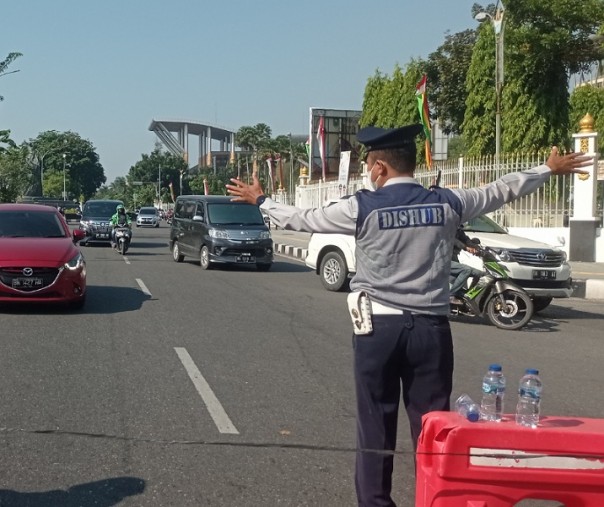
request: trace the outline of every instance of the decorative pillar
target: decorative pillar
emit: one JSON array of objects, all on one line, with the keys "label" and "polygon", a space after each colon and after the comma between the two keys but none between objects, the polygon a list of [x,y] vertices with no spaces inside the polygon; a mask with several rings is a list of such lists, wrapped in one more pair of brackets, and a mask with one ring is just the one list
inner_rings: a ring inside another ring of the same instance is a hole
[{"label": "decorative pillar", "polygon": [[308,168],[305,166],[301,166],[300,171],[299,182],[300,180],[300,185],[306,185],[308,182],[309,177],[308,174]]},{"label": "decorative pillar", "polygon": [[575,148],[575,152],[580,152],[593,157],[593,164],[585,168],[589,174],[574,174],[573,191],[573,214],[569,222],[569,260],[574,261],[595,262],[595,244],[598,221],[596,217],[597,164],[598,166],[597,155],[598,149],[597,142],[598,134],[593,131],[594,123],[593,117],[588,113],[579,122],[579,133],[573,135]]},{"label": "decorative pillar", "polygon": [[234,165],[236,161],[235,152],[235,133],[231,132],[230,135],[230,154],[229,161],[231,165]]},{"label": "decorative pillar", "polygon": [[212,138],[211,127],[207,127],[206,141],[207,145],[206,154],[206,166],[208,167],[212,167],[212,149],[211,151]]}]

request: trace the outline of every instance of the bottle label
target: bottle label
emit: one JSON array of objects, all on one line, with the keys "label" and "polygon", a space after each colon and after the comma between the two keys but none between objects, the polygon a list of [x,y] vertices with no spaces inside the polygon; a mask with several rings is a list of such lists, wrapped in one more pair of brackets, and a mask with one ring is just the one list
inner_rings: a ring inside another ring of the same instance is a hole
[{"label": "bottle label", "polygon": [[520,388],[519,391],[519,395],[522,397],[526,397],[538,400],[540,399],[540,393],[537,389],[531,388]]},{"label": "bottle label", "polygon": [[487,383],[489,382],[483,382],[482,387],[482,392],[486,394],[504,394],[505,390],[505,387],[497,384]]}]

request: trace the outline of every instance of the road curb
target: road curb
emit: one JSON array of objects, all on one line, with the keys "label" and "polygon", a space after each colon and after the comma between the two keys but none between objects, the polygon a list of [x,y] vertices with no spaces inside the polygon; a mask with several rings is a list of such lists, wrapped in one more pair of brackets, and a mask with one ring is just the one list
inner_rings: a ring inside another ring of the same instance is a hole
[{"label": "road curb", "polygon": [[285,244],[278,243],[274,243],[274,248],[275,252],[291,257],[302,260],[306,258],[308,251],[308,249]]}]

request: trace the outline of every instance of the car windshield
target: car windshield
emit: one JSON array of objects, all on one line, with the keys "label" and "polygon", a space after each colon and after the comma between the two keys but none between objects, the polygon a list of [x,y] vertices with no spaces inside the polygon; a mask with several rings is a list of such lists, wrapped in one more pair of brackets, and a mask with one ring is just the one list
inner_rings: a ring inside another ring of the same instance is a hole
[{"label": "car windshield", "polygon": [[216,225],[264,225],[264,221],[258,207],[252,204],[218,203],[208,204],[209,223]]},{"label": "car windshield", "polygon": [[12,238],[23,237],[46,238],[66,237],[66,233],[62,226],[59,217],[54,213],[35,211],[2,211],[0,214],[0,237],[7,237]]},{"label": "car windshield", "polygon": [[139,215],[153,215],[157,214],[157,212],[156,208],[141,208],[139,211]]},{"label": "car windshield", "polygon": [[85,204],[83,214],[88,216],[97,217],[109,217],[113,215],[116,211],[118,203],[100,202],[94,202]]},{"label": "car windshield", "polygon": [[471,220],[465,224],[463,228],[464,232],[480,232],[489,233],[506,234],[508,232],[491,219],[486,216],[482,215]]}]

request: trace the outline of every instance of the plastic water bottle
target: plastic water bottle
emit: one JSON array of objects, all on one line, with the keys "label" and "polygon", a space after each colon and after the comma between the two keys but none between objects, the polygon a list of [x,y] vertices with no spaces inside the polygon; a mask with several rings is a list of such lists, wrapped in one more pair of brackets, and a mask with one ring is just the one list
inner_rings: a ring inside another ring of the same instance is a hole
[{"label": "plastic water bottle", "polygon": [[520,380],[518,395],[518,401],[516,409],[516,423],[519,425],[532,428],[537,428],[540,416],[540,405],[542,389],[542,383],[539,377],[539,371],[535,369],[527,369],[524,376]]},{"label": "plastic water bottle", "polygon": [[500,364],[492,364],[488,366],[488,371],[483,379],[482,386],[482,397],[480,409],[482,419],[488,421],[494,421],[498,422],[502,420],[506,382],[505,378],[502,372],[502,368]]},{"label": "plastic water bottle", "polygon": [[461,394],[455,403],[455,409],[460,415],[466,419],[471,422],[477,422],[480,418],[480,409],[479,405],[474,402],[468,394]]}]

